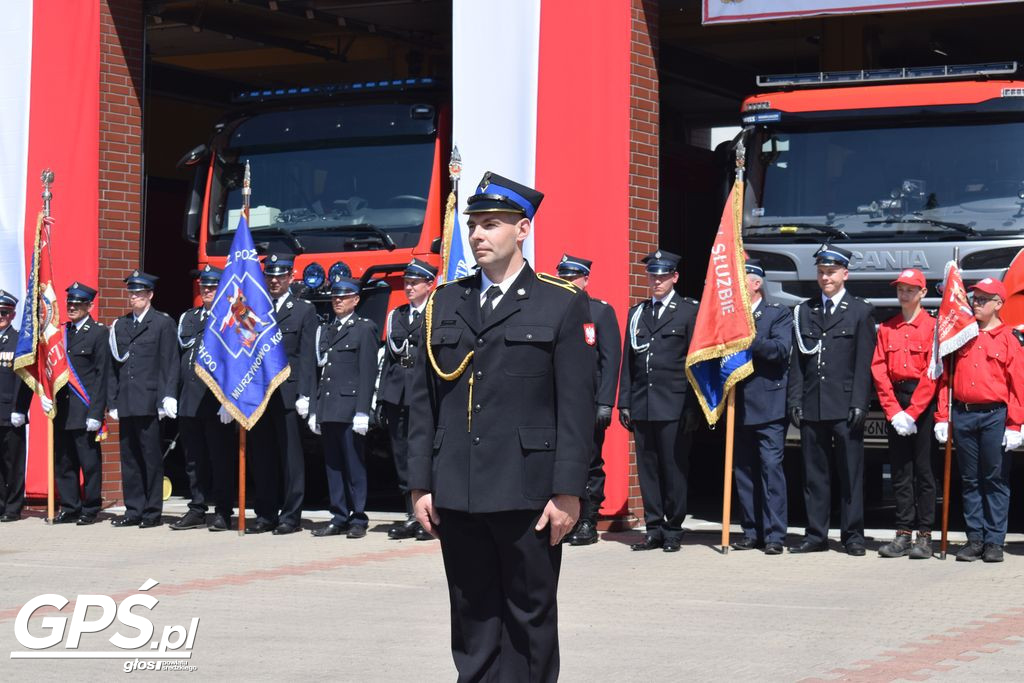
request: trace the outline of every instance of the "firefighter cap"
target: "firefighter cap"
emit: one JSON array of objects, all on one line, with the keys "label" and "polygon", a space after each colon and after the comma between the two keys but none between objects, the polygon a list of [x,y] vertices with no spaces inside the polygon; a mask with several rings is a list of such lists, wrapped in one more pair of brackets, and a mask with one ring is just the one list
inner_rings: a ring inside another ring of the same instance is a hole
[{"label": "firefighter cap", "polygon": [[987,277],[972,285],[969,289],[973,291],[980,291],[991,295],[998,296],[1005,302],[1007,298],[1006,288],[1002,282],[993,278]]},{"label": "firefighter cap", "polygon": [[467,199],[467,207],[463,213],[467,214],[490,212],[508,212],[519,213],[532,220],[544,197],[543,193],[488,171],[484,175],[474,194]]},{"label": "firefighter cap", "polygon": [[663,275],[677,271],[678,263],[681,258],[678,254],[659,249],[643,258],[642,262],[646,264],[646,273],[653,275]]},{"label": "firefighter cap", "polygon": [[158,277],[144,272],[140,270],[136,269],[123,280],[126,284],[127,291],[134,291],[153,290]]},{"label": "firefighter cap", "polygon": [[567,277],[572,278],[590,275],[591,271],[592,261],[584,258],[563,254],[557,268],[557,275],[561,277]]},{"label": "firefighter cap", "polygon": [[815,261],[816,265],[836,265],[848,269],[852,255],[851,251],[825,243],[822,245],[815,254]]},{"label": "firefighter cap", "polygon": [[93,301],[98,291],[76,281],[66,289],[67,294],[66,301],[69,303],[89,303]]},{"label": "firefighter cap", "polygon": [[926,288],[926,280],[923,272],[918,269],[910,268],[902,271],[897,278],[890,283],[892,285],[905,284],[922,288]]}]

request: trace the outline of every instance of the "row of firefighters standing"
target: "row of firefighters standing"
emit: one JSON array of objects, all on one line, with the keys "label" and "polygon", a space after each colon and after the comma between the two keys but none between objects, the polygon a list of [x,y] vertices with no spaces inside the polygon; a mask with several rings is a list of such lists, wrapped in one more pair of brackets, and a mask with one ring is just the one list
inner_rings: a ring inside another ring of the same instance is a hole
[{"label": "row of firefighters standing", "polygon": [[[887,418],[896,513],[896,537],[878,551],[884,557],[930,558],[937,493],[929,439],[945,442],[952,411],[968,539],[957,559],[1000,561],[1007,526],[1009,451],[1021,444],[1023,360],[1019,342],[997,314],[1007,296],[1001,282],[987,278],[971,287],[980,334],[958,351],[951,412],[943,378],[931,381],[926,373],[935,321],[920,305],[927,287],[921,271],[906,269],[894,282],[903,311],[876,329],[870,304],[846,292],[850,252],[827,244],[815,255],[821,296],[790,310],[763,297],[764,269],[754,260],[745,265],[756,330],[751,350],[755,373],[739,385],[735,477],[743,535],[732,547],[782,554],[787,530],[786,483],[782,465],[787,420],[800,430],[808,523],[805,536],[790,552],[827,551],[832,471],[840,481],[840,539],[848,555],[864,555],[863,428],[873,384]],[[85,396],[64,388],[58,394],[55,445],[61,523],[92,524],[100,510],[101,460],[99,434],[104,411],[119,422],[125,515],[112,521],[115,526],[160,526],[163,475],[159,419],[178,418],[191,490],[189,509],[171,528],[230,529],[235,486],[236,433],[230,417],[193,371],[199,340],[222,273],[209,265],[198,274],[202,305],[185,312],[178,323],[151,306],[156,278],[136,270],[125,279],[131,311],[107,328],[89,316],[96,290],[77,282],[67,289],[67,352]],[[305,484],[299,420],[322,437],[332,519],[312,535],[362,537],[367,529],[364,439],[372,418],[388,431],[408,515],[388,533],[393,538],[432,538],[412,516],[407,480],[408,396],[422,338],[422,314],[436,275],[435,267],[414,258],[403,273],[407,303],[388,314],[382,363],[378,363],[379,334],[374,323],[357,315],[360,281],[341,275],[331,283],[333,319],[320,325],[312,304],[291,294],[292,260],[273,254],[264,259],[264,273],[293,373],[272,395],[266,411],[251,432],[256,519],[246,533],[288,534],[298,531]],[[577,546],[597,541],[596,521],[604,495],[603,443],[618,388],[619,420],[634,435],[647,534],[632,549],[679,551],[687,505],[689,450],[700,417],[684,373],[698,302],[675,294],[679,256],[661,249],[644,258],[651,296],[629,310],[623,347],[615,314],[607,302],[589,299],[598,356],[594,450],[579,522],[566,541]],[[17,298],[0,290],[0,521],[19,520],[24,494],[25,421],[31,394],[11,370],[17,333],[11,325]],[[566,254],[556,268],[559,276],[586,290],[593,262]]]}]

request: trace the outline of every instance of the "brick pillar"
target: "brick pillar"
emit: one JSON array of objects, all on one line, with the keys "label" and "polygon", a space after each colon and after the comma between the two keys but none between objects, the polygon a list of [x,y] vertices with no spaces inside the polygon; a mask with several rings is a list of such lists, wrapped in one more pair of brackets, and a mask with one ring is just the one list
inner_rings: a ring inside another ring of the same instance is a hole
[{"label": "brick pillar", "polygon": [[[659,237],[658,201],[659,171],[659,86],[657,66],[658,28],[658,0],[632,0],[630,127],[630,197],[629,218],[630,281],[629,290],[631,305],[649,295],[646,275],[639,259],[655,250]],[[630,510],[638,519],[643,520],[643,510],[636,468],[635,454],[631,439],[629,505]]]},{"label": "brick pillar", "polygon": [[[99,216],[99,319],[106,324],[126,309],[122,277],[138,265],[140,257],[142,204],[142,93],[144,16],[140,0],[102,0],[101,5],[101,26]],[[121,504],[122,496],[117,422],[109,422],[110,436],[103,444],[103,496],[106,504]]]}]

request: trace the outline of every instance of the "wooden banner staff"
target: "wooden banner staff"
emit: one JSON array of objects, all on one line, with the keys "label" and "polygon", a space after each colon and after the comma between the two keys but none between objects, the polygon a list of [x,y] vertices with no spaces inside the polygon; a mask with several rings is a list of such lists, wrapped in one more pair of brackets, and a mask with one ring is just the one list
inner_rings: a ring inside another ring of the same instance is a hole
[{"label": "wooden banner staff", "polygon": [[731,499],[735,420],[735,387],[731,387],[727,395],[724,477],[721,549],[723,554],[727,554],[729,550],[729,541],[731,521]]},{"label": "wooden banner staff", "polygon": [[[47,415],[47,523],[52,524],[55,517],[55,493],[54,438],[53,419]],[[50,186],[54,181],[55,175],[51,169],[47,168],[42,171],[40,176],[43,186],[42,198],[44,219],[50,217],[50,204],[52,197]],[[55,402],[55,395],[51,399]]]},{"label": "wooden banner staff", "polygon": [[[948,537],[949,507],[952,450],[953,442],[953,384],[956,353],[952,353],[950,357],[949,366],[947,402],[947,437],[945,446],[943,492],[942,519],[940,550],[940,559],[945,560],[947,555]],[[954,247],[954,262],[959,270],[959,247]]]},{"label": "wooden banner staff", "polygon": [[[246,492],[246,441],[247,431],[246,426],[239,424],[238,478],[238,535],[245,536]],[[243,208],[243,213],[248,223],[251,193],[251,174],[250,163],[246,161],[242,188]]]}]

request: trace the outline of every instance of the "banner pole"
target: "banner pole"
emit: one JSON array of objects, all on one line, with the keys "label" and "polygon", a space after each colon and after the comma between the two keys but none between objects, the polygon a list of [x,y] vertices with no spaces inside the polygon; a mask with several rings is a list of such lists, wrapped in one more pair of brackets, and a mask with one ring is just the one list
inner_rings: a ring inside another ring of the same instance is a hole
[{"label": "banner pole", "polygon": [[725,444],[724,475],[722,525],[721,545],[723,554],[728,554],[731,519],[731,497],[733,462],[735,418],[735,386],[729,390],[727,398]]},{"label": "banner pole", "polygon": [[245,460],[247,430],[240,425],[239,432],[238,473],[238,535],[245,536],[246,487],[246,458]]},{"label": "banner pole", "polygon": [[955,360],[955,354],[950,354],[950,361],[948,385],[948,396],[947,437],[945,446],[944,463],[942,518],[942,524],[940,550],[940,559],[945,561],[947,553],[949,520],[951,465],[953,438],[953,387]]},{"label": "banner pole", "polygon": [[47,523],[52,525],[55,518],[54,470],[54,437],[53,420],[47,416],[47,519]]}]

